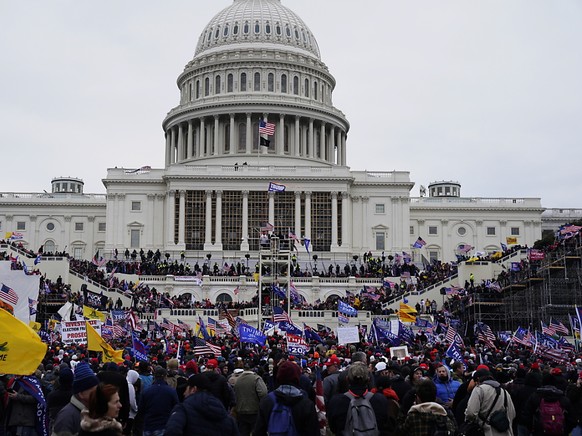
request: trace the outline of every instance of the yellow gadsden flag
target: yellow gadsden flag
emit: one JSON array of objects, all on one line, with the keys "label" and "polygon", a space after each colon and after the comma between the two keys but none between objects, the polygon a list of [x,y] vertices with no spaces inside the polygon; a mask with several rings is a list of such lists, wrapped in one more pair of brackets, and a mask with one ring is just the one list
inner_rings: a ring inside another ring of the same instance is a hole
[{"label": "yellow gadsden flag", "polygon": [[47,349],[47,345],[41,341],[40,337],[27,325],[3,309],[0,309],[0,373],[19,375],[30,375],[35,372],[45,355]]},{"label": "yellow gadsden flag", "polygon": [[84,305],[83,308],[83,315],[85,318],[92,319],[100,320],[101,322],[105,322],[106,320],[106,314],[89,306]]},{"label": "yellow gadsden flag", "polygon": [[87,343],[87,349],[93,351],[102,352],[102,362],[109,362],[120,363],[124,361],[122,356],[123,350],[115,350],[107,343],[104,340],[90,324],[86,321]]},{"label": "yellow gadsden flag", "polygon": [[409,305],[402,302],[401,301],[400,306],[398,313],[399,319],[404,322],[415,322],[416,320],[416,316],[417,312],[416,309]]}]

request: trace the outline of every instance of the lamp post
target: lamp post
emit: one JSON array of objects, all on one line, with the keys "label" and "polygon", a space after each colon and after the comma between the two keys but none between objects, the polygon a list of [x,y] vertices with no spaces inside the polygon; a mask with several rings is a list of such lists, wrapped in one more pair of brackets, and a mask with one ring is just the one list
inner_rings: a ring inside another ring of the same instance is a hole
[{"label": "lamp post", "polygon": [[246,258],[246,274],[250,273],[249,272],[249,261],[250,255],[251,254],[247,253],[243,256]]},{"label": "lamp post", "polygon": [[313,275],[317,275],[317,263],[318,255],[316,254],[315,253],[312,257],[314,261],[313,274]]}]

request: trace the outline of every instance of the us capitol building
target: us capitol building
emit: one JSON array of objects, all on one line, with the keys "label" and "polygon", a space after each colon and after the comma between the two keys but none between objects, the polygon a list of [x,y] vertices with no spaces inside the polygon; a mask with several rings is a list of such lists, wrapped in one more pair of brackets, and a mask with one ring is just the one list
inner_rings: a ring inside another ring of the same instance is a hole
[{"label": "us capitol building", "polygon": [[[45,252],[66,250],[77,258],[90,259],[97,250],[108,259],[114,251],[159,249],[177,258],[183,250],[188,258],[211,258],[237,262],[247,254],[254,260],[258,252],[260,231],[268,223],[286,237],[291,232],[310,241],[310,254],[300,247],[300,256],[307,258],[316,253],[321,261],[344,263],[369,250],[376,256],[406,251],[418,260],[421,252],[410,247],[420,236],[427,243],[422,252],[427,259],[454,260],[459,246],[468,244],[482,251],[495,251],[512,235],[520,245],[531,245],[542,236],[542,229],[554,229],[571,218],[580,218],[578,210],[544,210],[540,198],[486,198],[462,197],[461,184],[455,181],[436,181],[421,189],[421,197],[410,197],[414,184],[407,171],[372,172],[352,170],[345,159],[348,145],[366,153],[364,144],[348,144],[349,121],[333,103],[335,79],[324,63],[315,36],[299,16],[277,0],[237,0],[217,14],[201,32],[194,55],[177,79],[180,99],[163,120],[164,141],[160,141],[160,152],[165,154],[165,168],[108,168],[104,194],[85,194],[81,178],[60,177],[53,179],[50,193],[0,193],[0,232],[16,232],[24,246],[36,251],[43,244]],[[272,135],[259,135],[260,119],[275,129]],[[269,192],[270,182],[285,186],[284,191]]]}]

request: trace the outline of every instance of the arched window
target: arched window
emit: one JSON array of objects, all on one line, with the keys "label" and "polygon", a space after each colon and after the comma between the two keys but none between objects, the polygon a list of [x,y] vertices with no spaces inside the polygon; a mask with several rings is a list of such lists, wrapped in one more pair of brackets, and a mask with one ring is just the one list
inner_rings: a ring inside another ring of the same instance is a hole
[{"label": "arched window", "polygon": [[56,246],[54,241],[52,240],[46,240],[43,245],[43,251],[46,253],[54,253],[56,250]]},{"label": "arched window", "polygon": [[218,26],[215,32],[215,40],[217,40],[219,38],[220,34],[220,26]]},{"label": "arched window", "polygon": [[197,79],[196,84],[195,98],[198,99],[200,98],[200,80],[198,80]]},{"label": "arched window", "polygon": [[224,38],[225,37],[228,36],[229,32],[229,26],[228,22],[225,26],[223,33]]},{"label": "arched window", "polygon": [[295,38],[298,42],[300,40],[300,36],[298,31],[296,27],[294,30]]},{"label": "arched window", "polygon": [[224,127],[224,151],[225,153],[229,153],[230,151],[230,123],[226,123]]},{"label": "arched window", "polygon": [[261,79],[260,73],[258,72],[257,71],[254,75],[254,91],[260,91],[261,87],[260,85]]},{"label": "arched window", "polygon": [[307,79],[305,79],[305,86],[304,91],[305,89],[304,93],[305,91],[305,97],[309,97],[309,80]]},{"label": "arched window", "polygon": [[282,32],[281,26],[277,21],[276,25],[276,29],[275,27],[276,34],[277,36],[281,36]]},{"label": "arched window", "polygon": [[208,96],[210,92],[210,82],[209,78],[205,78],[205,96]]},{"label": "arched window", "polygon": [[218,74],[215,78],[215,88],[214,90],[215,94],[220,94],[221,90],[221,76],[219,75]]},{"label": "arched window", "polygon": [[254,29],[254,33],[258,35],[260,32],[260,25],[259,21],[256,21],[255,24]]},{"label": "arched window", "polygon": [[289,39],[291,36],[291,30],[288,24],[284,27],[286,27],[286,34]]},{"label": "arched window", "polygon": [[267,22],[265,26],[265,33],[269,35],[271,34],[271,26],[269,22]]},{"label": "arched window", "polygon": [[299,80],[298,76],[294,76],[293,81],[293,94],[295,95],[299,95]]},{"label": "arched window", "polygon": [[244,123],[239,123],[238,126],[238,151],[243,153],[246,149],[246,124]]},{"label": "arched window", "polygon": [[228,303],[232,302],[232,298],[229,294],[225,293],[222,293],[216,297],[216,301],[220,303]]},{"label": "arched window", "polygon": [[273,73],[269,73],[268,76],[268,92],[274,92],[274,75]]},{"label": "arched window", "polygon": [[243,34],[247,35],[249,33],[250,27],[248,21],[245,21],[243,28]]},{"label": "arched window", "polygon": [[233,35],[238,35],[239,31],[239,27],[238,22],[235,22],[233,29]]},{"label": "arched window", "polygon": [[318,86],[317,81],[314,81],[313,91],[313,99],[316,100],[318,99]]},{"label": "arched window", "polygon": [[228,74],[227,79],[227,92],[233,92],[234,82],[233,74]]},{"label": "arched window", "polygon": [[239,88],[241,92],[246,92],[247,90],[247,77],[246,73],[242,72],[240,76],[240,81]]},{"label": "arched window", "polygon": [[287,76],[286,74],[282,74],[281,79],[281,92],[283,93],[287,93]]}]

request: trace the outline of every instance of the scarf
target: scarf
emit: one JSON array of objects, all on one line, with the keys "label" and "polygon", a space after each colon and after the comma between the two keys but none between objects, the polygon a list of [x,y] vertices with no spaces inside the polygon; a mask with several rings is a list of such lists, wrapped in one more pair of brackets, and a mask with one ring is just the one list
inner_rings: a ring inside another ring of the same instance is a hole
[{"label": "scarf", "polygon": [[122,433],[122,424],[113,418],[107,417],[91,418],[87,409],[81,410],[81,421],[80,425],[83,430],[89,432],[99,432],[111,429],[116,431],[120,436]]}]

